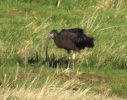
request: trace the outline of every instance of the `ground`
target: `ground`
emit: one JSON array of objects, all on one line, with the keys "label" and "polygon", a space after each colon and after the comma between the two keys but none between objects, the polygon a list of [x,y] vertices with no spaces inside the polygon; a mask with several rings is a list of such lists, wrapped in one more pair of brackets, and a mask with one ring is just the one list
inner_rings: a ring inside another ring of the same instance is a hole
[{"label": "ground", "polygon": [[[127,39],[127,0],[79,0],[56,0],[52,1],[48,0],[19,0],[21,1],[13,0],[7,0],[3,1],[0,1],[0,66],[0,79],[1,89],[0,94],[2,99],[6,99],[11,96],[15,98],[20,99],[25,96],[28,98],[32,95],[37,99],[38,95],[42,93],[41,89],[45,89],[45,83],[47,87],[46,90],[49,91],[53,88],[70,93],[67,97],[68,99],[72,94],[74,99],[76,93],[79,92],[79,100],[84,93],[84,98],[87,98],[86,94],[88,93],[94,97],[98,96],[97,100],[99,99],[101,93],[103,100],[105,98],[116,99],[114,98],[122,99],[127,97],[127,85],[126,87],[127,79]],[[66,51],[62,49],[58,49],[55,45],[52,40],[49,40],[49,33],[52,29],[56,29],[59,31],[64,28],[74,28],[77,27],[84,29],[87,35],[94,37],[95,41],[95,47],[90,49],[87,48],[79,53],[76,53],[76,58],[74,62],[67,68],[68,59],[68,55]],[[53,53],[55,58],[59,62],[54,66],[50,66],[45,64],[45,49],[47,44],[48,46],[48,51],[50,58],[53,58]],[[36,52],[38,55],[38,61],[37,59]],[[50,94],[54,95],[51,90]],[[55,91],[55,95],[59,92]],[[52,88],[53,83],[55,87]],[[16,97],[20,94],[22,94],[18,97]],[[64,97],[62,95],[58,97]],[[18,92],[19,94],[14,94]]]}]

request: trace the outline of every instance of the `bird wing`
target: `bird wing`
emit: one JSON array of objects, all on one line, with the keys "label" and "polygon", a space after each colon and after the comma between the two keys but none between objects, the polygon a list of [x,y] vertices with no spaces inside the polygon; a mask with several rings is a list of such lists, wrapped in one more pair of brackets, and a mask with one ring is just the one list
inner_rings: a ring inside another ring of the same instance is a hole
[{"label": "bird wing", "polygon": [[85,47],[85,36],[81,31],[81,33],[78,31],[70,31],[72,32],[68,32],[68,37],[72,43],[73,43],[76,48],[81,49]]},{"label": "bird wing", "polygon": [[77,34],[76,34],[70,31],[66,30],[62,30],[60,33],[62,39],[65,40],[63,39],[68,40],[73,40],[79,35]]},{"label": "bird wing", "polygon": [[64,48],[68,50],[77,50],[78,51],[74,41],[74,38],[76,38],[76,34],[73,34],[73,33],[66,30],[62,30],[59,35],[59,38],[61,42],[57,44],[61,44],[60,45],[59,47]]},{"label": "bird wing", "polygon": [[69,32],[68,39],[69,37],[71,41],[75,43],[79,43],[83,41],[84,41],[84,34],[83,34],[76,32]]},{"label": "bird wing", "polygon": [[84,33],[83,29],[78,28],[74,28],[72,29],[62,29],[60,33],[62,39],[64,40],[64,39],[66,40],[70,40],[75,43],[79,43],[83,41],[84,41],[84,40],[86,36]]},{"label": "bird wing", "polygon": [[63,39],[67,39],[68,38],[72,40],[73,41],[75,41],[76,38],[83,37],[85,36],[83,29],[78,28],[74,28],[72,29],[62,29],[60,33],[60,34]]}]

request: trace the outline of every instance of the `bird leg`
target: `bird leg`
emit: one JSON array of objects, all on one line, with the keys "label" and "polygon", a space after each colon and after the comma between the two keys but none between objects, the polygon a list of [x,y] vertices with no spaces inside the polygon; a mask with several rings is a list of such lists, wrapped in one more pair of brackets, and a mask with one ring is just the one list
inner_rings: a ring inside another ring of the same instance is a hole
[{"label": "bird leg", "polygon": [[72,56],[72,60],[75,60],[76,56],[77,55],[73,52]]},{"label": "bird leg", "polygon": [[46,65],[50,66],[49,65],[50,59],[48,53],[48,46],[46,46],[46,50],[45,54],[46,52],[45,57],[46,55],[45,59]]},{"label": "bird leg", "polygon": [[76,55],[72,50],[72,60],[73,68],[74,70],[74,65],[75,65],[74,61],[76,57]]},{"label": "bird leg", "polygon": [[68,61],[69,59],[68,64],[68,69],[70,66],[72,60],[73,67],[74,69],[74,61],[76,57],[76,55],[72,50],[72,56],[70,53],[69,56]]},{"label": "bird leg", "polygon": [[70,54],[67,55],[69,55],[68,60],[68,64],[67,68],[71,67],[70,66],[71,58]]}]

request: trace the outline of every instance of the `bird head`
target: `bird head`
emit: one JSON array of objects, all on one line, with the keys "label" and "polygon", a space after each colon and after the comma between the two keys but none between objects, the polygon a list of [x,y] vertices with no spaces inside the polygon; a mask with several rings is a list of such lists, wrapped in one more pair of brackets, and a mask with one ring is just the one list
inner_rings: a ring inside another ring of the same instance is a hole
[{"label": "bird head", "polygon": [[50,33],[51,38],[55,38],[53,37],[57,36],[58,31],[56,30],[52,30]]}]

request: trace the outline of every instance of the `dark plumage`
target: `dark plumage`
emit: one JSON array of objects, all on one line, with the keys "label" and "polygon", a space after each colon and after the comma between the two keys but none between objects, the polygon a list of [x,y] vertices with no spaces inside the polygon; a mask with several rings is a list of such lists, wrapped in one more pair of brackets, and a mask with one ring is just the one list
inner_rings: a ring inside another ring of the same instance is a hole
[{"label": "dark plumage", "polygon": [[85,34],[84,33],[83,29],[78,28],[74,28],[72,29],[63,29],[59,32],[56,30],[52,30],[50,33],[51,36],[55,43],[58,48],[62,48],[68,51],[69,53],[71,50],[75,51],[80,52],[80,50],[85,48],[86,47],[90,48],[94,47],[94,40],[93,38],[88,36]]}]

